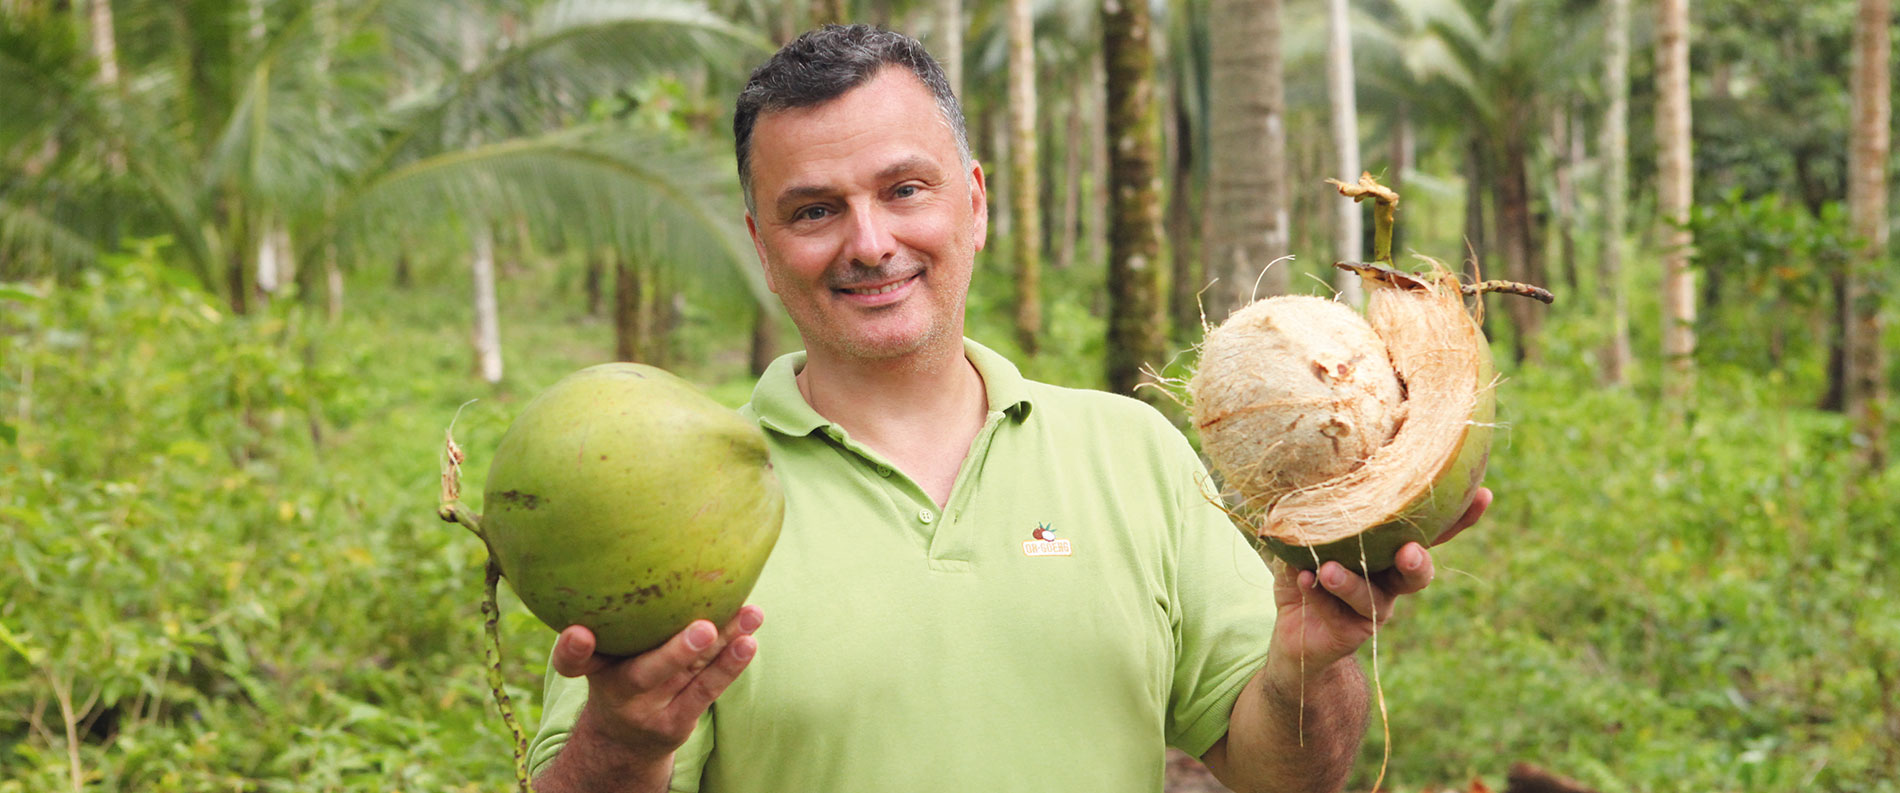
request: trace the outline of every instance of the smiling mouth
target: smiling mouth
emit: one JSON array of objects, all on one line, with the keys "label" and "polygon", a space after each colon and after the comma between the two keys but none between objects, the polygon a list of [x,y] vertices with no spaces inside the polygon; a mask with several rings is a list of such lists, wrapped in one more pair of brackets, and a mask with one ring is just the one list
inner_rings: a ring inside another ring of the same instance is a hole
[{"label": "smiling mouth", "polygon": [[916,278],[918,273],[903,279],[879,286],[851,288],[840,288],[838,291],[853,295],[874,296],[888,293],[898,290]]}]

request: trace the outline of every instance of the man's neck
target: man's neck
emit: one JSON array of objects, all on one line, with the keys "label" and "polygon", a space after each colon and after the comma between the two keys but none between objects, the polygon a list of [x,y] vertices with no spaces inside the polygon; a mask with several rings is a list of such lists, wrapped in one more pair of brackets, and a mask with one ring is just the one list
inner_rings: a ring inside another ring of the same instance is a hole
[{"label": "man's neck", "polygon": [[808,350],[806,363],[796,377],[801,394],[820,415],[868,441],[885,430],[920,421],[941,421],[947,418],[981,414],[988,408],[981,378],[966,356],[959,337],[955,342],[898,359],[870,361],[847,358],[816,349]]},{"label": "man's neck", "polygon": [[939,506],[946,504],[956,475],[974,437],[982,427],[988,407],[983,379],[964,353],[959,336],[954,345],[919,356],[892,361],[863,361],[828,355],[809,349],[806,364],[797,377],[802,396],[820,415],[842,427],[852,438],[879,453],[920,484]]}]

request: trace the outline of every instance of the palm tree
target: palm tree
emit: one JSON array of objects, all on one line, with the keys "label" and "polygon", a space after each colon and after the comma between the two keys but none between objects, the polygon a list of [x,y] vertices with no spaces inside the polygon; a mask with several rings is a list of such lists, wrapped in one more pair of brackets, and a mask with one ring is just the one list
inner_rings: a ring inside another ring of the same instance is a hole
[{"label": "palm tree", "polygon": [[[1366,49],[1380,62],[1370,70],[1393,91],[1419,98],[1411,107],[1438,109],[1440,115],[1424,120],[1461,133],[1468,152],[1467,238],[1480,252],[1487,241],[1482,222],[1482,187],[1489,184],[1496,215],[1496,242],[1503,258],[1504,277],[1519,281],[1543,281],[1536,259],[1542,245],[1532,217],[1531,165],[1538,118],[1546,116],[1545,103],[1568,100],[1569,94],[1580,89],[1587,49],[1568,33],[1578,24],[1575,10],[1528,0],[1390,0],[1388,24],[1361,27],[1380,43]],[[1504,304],[1518,337],[1520,357],[1535,357],[1542,312],[1520,299]]]},{"label": "palm tree", "polygon": [[[45,140],[72,142],[32,179],[9,179],[0,199],[0,251],[79,267],[126,235],[167,234],[175,263],[244,311],[254,288],[247,268],[269,230],[279,223],[298,244],[293,257],[307,262],[335,247],[342,261],[368,265],[393,257],[388,240],[413,238],[417,229],[465,227],[475,218],[518,218],[533,234],[579,248],[591,244],[647,249],[686,278],[765,301],[743,236],[728,159],[677,139],[605,121],[588,121],[589,102],[629,83],[688,62],[734,71],[734,58],[764,52],[764,39],[684,0],[554,0],[534,5],[466,3],[454,8],[424,0],[346,0],[250,15],[249,0],[199,0],[183,3],[121,1],[115,23],[123,36],[156,43],[142,62],[121,60],[123,115],[107,112],[111,96],[85,79],[84,57],[51,43],[63,22],[38,21],[38,29],[0,38],[0,99],[12,107],[52,108],[0,129],[7,150]],[[98,173],[99,151],[124,150],[128,172],[118,181]],[[379,47],[354,47],[344,56],[327,43],[376,29]],[[473,20],[476,35],[464,62],[460,20]],[[262,22],[256,45],[233,46],[253,29],[252,18]]]},{"label": "palm tree", "polygon": [[1612,319],[1611,337],[1604,352],[1604,381],[1614,385],[1627,385],[1631,358],[1627,298],[1623,282],[1622,249],[1627,226],[1629,164],[1628,123],[1630,41],[1630,0],[1609,0],[1609,15],[1605,27],[1604,84],[1607,100],[1603,130],[1603,176],[1602,189],[1604,236],[1601,247],[1600,283],[1611,307]]},{"label": "palm tree", "polygon": [[[1361,171],[1352,44],[1347,0],[1327,0],[1328,44],[1327,78],[1332,133],[1340,180],[1354,180]],[[1338,214],[1334,237],[1334,254],[1337,261],[1362,261],[1363,209],[1356,202],[1341,200],[1334,203]],[[1359,278],[1354,274],[1341,270],[1335,273],[1335,285],[1344,301],[1355,306],[1362,300]]]},{"label": "palm tree", "polygon": [[1207,277],[1221,279],[1206,295],[1206,315],[1217,323],[1252,297],[1285,294],[1290,288],[1290,268],[1268,264],[1288,252],[1290,244],[1286,176],[1285,104],[1280,45],[1280,0],[1214,0],[1209,13],[1210,40],[1208,228],[1204,242]]},{"label": "palm tree", "polygon": [[[1154,56],[1150,43],[1151,27],[1147,3],[1112,0],[1102,6],[1103,51],[1107,72],[1108,107],[1107,120],[1110,160],[1111,230],[1108,280],[1110,296],[1106,370],[1108,390],[1129,395],[1141,381],[1143,365],[1160,362],[1164,349],[1161,296],[1163,265],[1160,260],[1159,107],[1154,96]],[[1150,395],[1154,389],[1143,389],[1138,395]]]},{"label": "palm tree", "polygon": [[1883,468],[1886,460],[1885,405],[1886,366],[1881,343],[1884,332],[1880,292],[1872,285],[1886,260],[1889,231],[1887,213],[1889,155],[1891,144],[1890,6],[1887,0],[1859,0],[1854,36],[1853,118],[1848,203],[1855,235],[1866,243],[1849,266],[1847,297],[1851,322],[1844,330],[1847,347],[1846,406],[1858,432],[1865,440],[1860,455],[1864,464],[1875,472]]},{"label": "palm tree", "polygon": [[1042,223],[1039,197],[1036,92],[1036,68],[1034,23],[1031,0],[1008,0],[1007,19],[1009,47],[1009,111],[1011,123],[1009,195],[1014,220],[1010,253],[1015,274],[1015,328],[1018,342],[1026,354],[1035,355],[1042,323],[1041,286]]},{"label": "palm tree", "polygon": [[1693,240],[1687,225],[1693,198],[1692,187],[1691,128],[1689,84],[1688,0],[1659,0],[1658,7],[1656,136],[1658,144],[1658,213],[1669,228],[1664,232],[1663,313],[1663,349],[1667,397],[1674,407],[1681,407],[1692,391],[1695,305],[1694,273],[1689,268],[1689,249]]}]

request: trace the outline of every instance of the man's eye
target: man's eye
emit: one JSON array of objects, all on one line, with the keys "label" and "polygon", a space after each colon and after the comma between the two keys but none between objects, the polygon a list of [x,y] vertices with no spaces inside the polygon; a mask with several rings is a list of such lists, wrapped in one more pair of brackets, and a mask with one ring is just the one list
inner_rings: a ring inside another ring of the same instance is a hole
[{"label": "man's eye", "polygon": [[899,186],[893,190],[893,194],[899,198],[908,198],[918,193],[921,189],[916,185],[905,184]]},{"label": "man's eye", "polygon": [[820,206],[812,206],[801,209],[793,216],[797,220],[816,220],[821,219],[827,215],[829,211],[826,207]]}]

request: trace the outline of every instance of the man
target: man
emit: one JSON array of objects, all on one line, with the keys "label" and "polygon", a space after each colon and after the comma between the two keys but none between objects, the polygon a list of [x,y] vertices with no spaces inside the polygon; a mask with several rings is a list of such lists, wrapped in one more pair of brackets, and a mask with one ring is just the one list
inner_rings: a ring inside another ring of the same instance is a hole
[{"label": "man", "polygon": [[[1200,489],[1206,473],[1183,438],[1150,408],[1129,398],[1027,382],[999,355],[963,338],[965,295],[987,228],[984,171],[970,159],[959,109],[937,65],[911,38],[855,25],[808,32],[758,69],[739,98],[734,130],[749,227],[768,282],[798,327],[807,350],[779,359],[762,377],[744,414],[761,422],[787,493],[786,526],[748,606],[723,628],[699,620],[657,650],[627,660],[596,656],[586,628],[563,630],[552,653],[547,712],[530,753],[540,790],[713,791],[1157,791],[1167,744],[1200,756],[1223,782],[1239,790],[1338,789],[1344,782],[1365,727],[1366,685],[1352,654],[1402,595],[1422,589],[1433,576],[1429,553],[1414,544],[1400,551],[1398,568],[1370,583],[1336,565],[1272,580],[1263,563]],[[767,610],[775,616],[766,653],[755,635]],[[1482,513],[1490,493],[1483,491],[1459,529]]]}]

